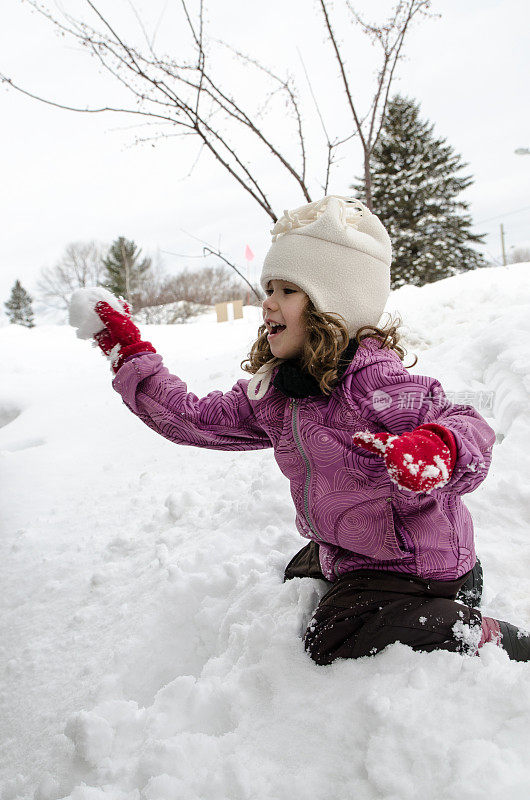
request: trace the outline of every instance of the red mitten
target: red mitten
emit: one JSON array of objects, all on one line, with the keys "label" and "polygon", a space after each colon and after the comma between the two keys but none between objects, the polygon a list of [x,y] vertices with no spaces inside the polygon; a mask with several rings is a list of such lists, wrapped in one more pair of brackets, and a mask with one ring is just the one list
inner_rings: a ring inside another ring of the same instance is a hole
[{"label": "red mitten", "polygon": [[120,313],[104,301],[99,301],[94,308],[105,327],[99,332],[95,334],[94,338],[101,349],[111,361],[113,371],[117,372],[127,357],[142,352],[157,352],[150,342],[142,341],[140,331],[131,319],[129,306],[123,300],[124,314]]},{"label": "red mitten", "polygon": [[434,488],[440,488],[449,481],[456,461],[457,449],[453,434],[445,427],[433,423],[420,426],[411,432],[396,436],[389,433],[381,433],[373,434],[367,431],[352,435],[356,445],[382,457],[392,481],[402,488],[417,492],[428,492]]}]

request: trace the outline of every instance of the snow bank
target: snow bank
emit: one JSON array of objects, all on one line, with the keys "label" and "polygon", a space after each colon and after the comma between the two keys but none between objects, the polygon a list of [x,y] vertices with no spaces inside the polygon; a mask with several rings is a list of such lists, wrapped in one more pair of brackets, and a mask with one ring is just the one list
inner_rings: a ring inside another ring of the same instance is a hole
[{"label": "snow bank", "polygon": [[[281,583],[285,563],[303,543],[296,532],[288,485],[269,452],[223,453],[170,445],[130,415],[110,386],[111,376],[105,359],[68,328],[54,326],[25,329],[10,326],[0,330],[2,348],[0,404],[4,529],[0,543],[3,565],[0,713],[4,743],[0,783],[2,800],[19,798],[87,800],[256,800],[330,796],[360,800],[447,800],[466,798],[527,798],[530,774],[527,755],[530,742],[529,665],[510,662],[504,652],[488,644],[477,659],[446,653],[416,654],[398,643],[372,658],[318,667],[303,652],[301,635],[326,585],[309,579]],[[418,289],[408,286],[392,294],[388,308],[401,311],[408,327],[409,350],[420,355],[414,371],[438,377],[457,402],[473,402],[497,432],[492,471],[482,486],[464,499],[474,516],[479,553],[485,570],[484,613],[530,626],[529,522],[530,420],[530,270],[528,264],[468,273]],[[196,394],[230,387],[241,374],[238,366],[251,344],[260,317],[257,309],[245,308],[245,319],[217,325],[212,315],[184,326],[147,326],[146,335]]]}]

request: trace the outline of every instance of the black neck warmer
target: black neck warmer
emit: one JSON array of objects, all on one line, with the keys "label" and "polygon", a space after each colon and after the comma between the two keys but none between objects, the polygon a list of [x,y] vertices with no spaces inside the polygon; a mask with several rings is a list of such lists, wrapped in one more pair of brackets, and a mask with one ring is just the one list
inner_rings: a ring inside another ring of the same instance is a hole
[{"label": "black neck warmer", "polygon": [[[288,360],[281,363],[273,380],[273,386],[287,396],[294,398],[302,398],[315,395],[323,395],[317,380],[307,372],[302,369],[298,361],[294,360]],[[358,348],[358,343],[355,338],[350,340],[346,349],[339,360],[338,371],[338,379],[342,377],[348,366],[351,362]]]}]

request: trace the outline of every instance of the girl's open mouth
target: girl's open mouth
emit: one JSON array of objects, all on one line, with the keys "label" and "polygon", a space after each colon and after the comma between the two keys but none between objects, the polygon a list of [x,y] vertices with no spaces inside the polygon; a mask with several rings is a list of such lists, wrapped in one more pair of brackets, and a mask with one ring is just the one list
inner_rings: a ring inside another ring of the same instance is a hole
[{"label": "girl's open mouth", "polygon": [[276,326],[269,332],[267,337],[269,341],[273,339],[278,337],[286,328],[286,326],[281,325],[283,326]]}]

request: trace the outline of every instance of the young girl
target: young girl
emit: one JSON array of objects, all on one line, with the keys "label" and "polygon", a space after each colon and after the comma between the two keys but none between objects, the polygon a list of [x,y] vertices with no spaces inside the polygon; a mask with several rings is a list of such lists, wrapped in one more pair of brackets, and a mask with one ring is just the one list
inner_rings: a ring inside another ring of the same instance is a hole
[{"label": "young girl", "polygon": [[474,654],[485,642],[496,641],[514,660],[530,661],[530,638],[508,623],[485,617],[472,605],[480,602],[481,575],[474,548],[472,519],[460,496],[475,489],[487,476],[495,433],[473,407],[449,403],[438,380],[406,371],[395,325],[383,330],[376,328],[390,292],[390,240],[379,219],[357,200],[329,196],[285,214],[272,229],[273,242],[264,263],[260,282],[267,296],[263,303],[263,323],[243,368],[253,376],[250,381],[241,379],[225,394],[215,390],[202,399],[189,392],[183,380],[169,373],[151,344],[142,340],[126,306],[113,299],[111,303],[91,301],[89,310],[97,314],[92,334],[117,373],[112,385],[132,412],[156,432],[176,443],[223,450],[246,450],[273,447],[277,464],[290,482],[299,533],[310,541],[288,564],[284,579],[308,576],[329,581],[329,589],[318,606],[304,637],[306,650],[318,664],[374,654],[396,640],[419,650],[441,649]]}]

